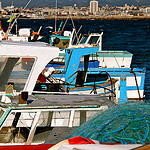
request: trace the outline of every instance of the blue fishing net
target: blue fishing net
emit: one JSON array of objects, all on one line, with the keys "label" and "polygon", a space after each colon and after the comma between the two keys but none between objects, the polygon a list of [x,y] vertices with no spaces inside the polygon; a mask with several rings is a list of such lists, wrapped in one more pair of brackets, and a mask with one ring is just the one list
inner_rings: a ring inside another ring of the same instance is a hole
[{"label": "blue fishing net", "polygon": [[95,140],[97,140],[101,143],[120,143],[125,144],[129,143],[134,144],[140,143],[144,144],[146,143],[150,143],[150,105],[149,103],[139,102],[131,102],[123,104],[120,105],[116,105],[111,107],[105,111],[97,114],[92,118],[88,121],[83,124],[74,131],[68,138],[77,137],[75,136],[80,136],[88,138]]}]

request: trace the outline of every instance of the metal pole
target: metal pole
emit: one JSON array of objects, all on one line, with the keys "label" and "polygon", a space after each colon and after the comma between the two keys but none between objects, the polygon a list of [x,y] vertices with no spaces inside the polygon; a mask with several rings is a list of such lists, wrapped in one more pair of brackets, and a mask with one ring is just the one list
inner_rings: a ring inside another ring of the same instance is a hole
[{"label": "metal pole", "polygon": [[57,29],[56,25],[57,27],[57,0],[56,0],[56,4],[55,13],[55,33]]}]

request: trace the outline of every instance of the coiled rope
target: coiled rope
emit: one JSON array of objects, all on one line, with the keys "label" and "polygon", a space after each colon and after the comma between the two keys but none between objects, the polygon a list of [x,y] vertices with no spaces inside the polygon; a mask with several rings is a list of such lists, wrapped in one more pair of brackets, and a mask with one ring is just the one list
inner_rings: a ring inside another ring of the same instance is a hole
[{"label": "coiled rope", "polygon": [[111,107],[105,111],[103,112],[98,112],[98,114],[88,121],[76,129],[68,138],[76,137],[77,136],[81,136],[87,138],[94,139],[92,140],[97,140],[101,143],[118,143],[125,144],[129,143],[134,144],[140,143],[144,145],[146,143],[150,143],[150,105],[149,103],[139,102],[130,102],[120,105],[116,105]]}]

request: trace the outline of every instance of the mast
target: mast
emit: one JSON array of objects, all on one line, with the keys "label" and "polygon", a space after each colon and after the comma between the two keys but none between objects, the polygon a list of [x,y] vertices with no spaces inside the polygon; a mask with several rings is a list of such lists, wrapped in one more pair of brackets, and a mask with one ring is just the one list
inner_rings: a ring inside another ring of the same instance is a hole
[{"label": "mast", "polygon": [[57,0],[56,0],[55,13],[55,33],[57,29],[56,25],[57,27]]}]

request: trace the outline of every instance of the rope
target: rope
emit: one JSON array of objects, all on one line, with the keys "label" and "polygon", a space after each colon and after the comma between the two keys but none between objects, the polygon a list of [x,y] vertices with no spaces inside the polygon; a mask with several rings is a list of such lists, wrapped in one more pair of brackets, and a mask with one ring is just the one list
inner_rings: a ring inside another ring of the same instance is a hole
[{"label": "rope", "polygon": [[150,109],[150,105],[146,103],[142,102],[128,102],[128,103],[120,105],[115,105],[106,110],[107,111],[97,113],[95,116],[85,123],[83,124],[74,131],[68,138],[74,137],[77,136],[81,136],[86,138],[90,138],[94,140],[98,140],[101,143],[118,143],[125,144],[129,143],[133,144],[140,143],[144,145],[146,143],[150,143],[150,113],[149,115]]}]

